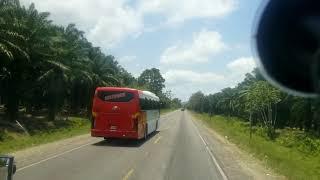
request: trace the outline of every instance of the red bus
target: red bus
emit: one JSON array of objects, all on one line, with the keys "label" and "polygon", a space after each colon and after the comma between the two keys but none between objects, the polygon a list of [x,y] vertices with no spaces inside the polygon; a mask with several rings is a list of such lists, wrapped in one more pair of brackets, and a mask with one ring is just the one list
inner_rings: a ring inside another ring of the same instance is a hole
[{"label": "red bus", "polygon": [[93,101],[91,131],[91,136],[95,137],[114,138],[140,139],[145,138],[151,133],[157,130],[159,125],[160,111],[160,105],[159,98],[151,92],[128,88],[110,87],[98,87],[95,92]]}]

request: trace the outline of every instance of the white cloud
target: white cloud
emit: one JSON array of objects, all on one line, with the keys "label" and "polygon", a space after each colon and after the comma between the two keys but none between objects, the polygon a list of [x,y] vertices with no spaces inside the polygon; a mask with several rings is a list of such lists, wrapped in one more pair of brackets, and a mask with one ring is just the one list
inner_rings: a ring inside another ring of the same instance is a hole
[{"label": "white cloud", "polygon": [[194,92],[200,90],[206,93],[216,92],[219,90],[219,86],[216,86],[222,83],[225,79],[226,78],[222,75],[217,74],[210,72],[198,72],[190,70],[178,69],[171,69],[162,74],[163,76],[166,80],[166,87],[172,91],[176,97],[177,97],[185,101],[187,101],[189,96]]},{"label": "white cloud", "polygon": [[139,10],[142,14],[146,14],[150,13],[155,14],[160,14],[164,15],[167,19],[168,23],[176,23],[183,22],[187,20],[198,18],[219,18],[224,16],[228,14],[234,10],[237,5],[236,0],[186,0],[188,1],[182,0],[140,0],[139,6]]},{"label": "white cloud", "polygon": [[226,44],[222,40],[222,36],[218,32],[214,31],[203,30],[193,35],[193,43],[185,42],[184,44],[180,44],[174,45],[166,49],[163,53],[160,60],[161,64],[184,64],[201,63],[206,62],[210,59],[208,58],[223,51],[227,48]]},{"label": "white cloud", "polygon": [[134,61],[134,59],[135,61],[137,57],[135,56],[125,56],[121,57],[118,59],[120,63],[130,63]]},{"label": "white cloud", "polygon": [[170,89],[172,89],[173,93],[178,97],[186,101],[190,95],[196,91],[200,90],[206,94],[215,93],[226,87],[234,87],[245,78],[245,74],[251,72],[256,66],[253,57],[241,57],[234,60],[227,64],[224,68],[228,69],[223,73],[218,74],[213,72],[197,72],[192,70],[176,69],[171,69],[162,74],[166,81],[166,86]]},{"label": "white cloud", "polygon": [[113,46],[129,36],[135,36],[141,32],[143,28],[143,20],[138,12],[126,4],[126,0],[62,0],[21,0],[23,4],[28,5],[32,2],[35,2],[36,8],[42,11],[47,11],[51,13],[51,18],[56,22],[60,24],[66,25],[69,23],[74,23],[87,33],[88,39],[93,42],[95,46],[100,46],[104,48]]},{"label": "white cloud", "polygon": [[215,82],[224,80],[224,76],[219,75],[214,73],[208,72],[202,73],[204,72],[196,72],[189,70],[183,70],[176,69],[172,70],[169,70],[165,73],[163,75],[166,80],[167,83],[171,85],[180,84],[190,84],[188,83],[200,85],[202,84],[215,83]]},{"label": "white cloud", "polygon": [[234,60],[227,64],[227,68],[230,72],[229,71],[228,81],[227,81],[229,86],[233,87],[237,85],[237,83],[239,83],[245,78],[245,74],[248,73],[252,72],[252,71],[256,66],[255,62],[253,57],[241,57],[239,58]]},{"label": "white cloud", "polygon": [[140,34],[143,28],[143,23],[141,18],[133,10],[128,7],[119,7],[113,11],[108,11],[112,13],[106,13],[106,16],[100,17],[97,23],[94,28],[90,30],[88,35],[88,39],[94,41],[99,45],[105,47],[109,47],[114,45],[130,35],[137,36]]},{"label": "white cloud", "polygon": [[[31,2],[35,3],[37,9],[41,11],[47,11],[51,13],[51,18],[59,24],[66,25],[69,23],[75,23],[80,29],[85,31],[88,39],[94,43],[94,45],[103,47],[103,49],[113,47],[120,42],[129,37],[137,37],[146,30],[144,19],[151,13],[157,13],[157,15],[164,17],[169,21],[174,23],[197,18],[216,18],[225,16],[233,10],[236,6],[235,0],[190,0],[186,1],[180,0],[175,1],[169,0],[143,0],[133,3],[127,0],[21,0],[21,3],[28,6]],[[152,25],[156,26],[164,22],[156,22]],[[156,27],[149,27],[150,29],[154,29]]]},{"label": "white cloud", "polygon": [[245,74],[252,71],[256,65],[254,59],[251,57],[241,57],[237,59],[236,59],[231,62],[227,64],[227,68],[233,73],[238,75]]}]

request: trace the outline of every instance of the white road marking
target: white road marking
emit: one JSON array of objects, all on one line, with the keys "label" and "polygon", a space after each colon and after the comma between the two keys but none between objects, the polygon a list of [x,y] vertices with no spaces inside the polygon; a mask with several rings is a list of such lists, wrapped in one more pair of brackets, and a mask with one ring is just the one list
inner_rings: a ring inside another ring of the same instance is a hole
[{"label": "white road marking", "polygon": [[92,142],[85,144],[75,148],[69,150],[55,155],[39,161],[23,167],[18,169],[17,168],[17,172],[18,172],[25,169],[39,164],[44,162],[58,157],[71,152],[79,149],[89,145],[94,143]]},{"label": "white road marking", "polygon": [[192,119],[191,121],[198,135],[204,144],[206,148],[206,149],[214,163],[219,171],[219,172],[221,175],[223,179],[224,180],[228,180],[228,178],[225,173],[222,169],[217,160],[211,151],[208,145],[208,144],[201,135],[198,129],[194,123]]}]

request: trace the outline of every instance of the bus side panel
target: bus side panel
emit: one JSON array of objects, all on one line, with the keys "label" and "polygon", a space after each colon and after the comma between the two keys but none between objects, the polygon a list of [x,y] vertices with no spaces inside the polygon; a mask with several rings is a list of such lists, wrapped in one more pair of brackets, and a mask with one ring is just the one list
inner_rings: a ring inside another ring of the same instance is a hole
[{"label": "bus side panel", "polygon": [[156,131],[157,121],[158,123],[159,117],[159,110],[150,110],[146,111],[147,118],[148,130],[148,134],[152,133],[152,132]]},{"label": "bus side panel", "polygon": [[146,124],[147,120],[146,117],[147,117],[145,112],[143,110],[140,114],[138,126],[138,137],[139,139],[144,138],[144,136],[146,128]]}]

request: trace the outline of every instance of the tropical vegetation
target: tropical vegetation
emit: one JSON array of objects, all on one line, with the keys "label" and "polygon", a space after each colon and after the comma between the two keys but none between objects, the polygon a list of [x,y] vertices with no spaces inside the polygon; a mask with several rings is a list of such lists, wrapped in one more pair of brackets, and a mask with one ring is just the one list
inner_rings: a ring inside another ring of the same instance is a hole
[{"label": "tropical vegetation", "polygon": [[195,116],[211,128],[220,133],[230,141],[254,155],[276,171],[290,179],[319,179],[320,145],[320,108],[319,100],[299,97],[288,94],[273,86],[262,77],[257,68],[251,73],[246,74],[245,79],[233,88],[226,88],[216,93],[206,95],[200,91],[193,94],[190,98],[187,107],[195,112]]},{"label": "tropical vegetation", "polygon": [[264,127],[268,135],[271,139],[275,138],[276,129],[291,128],[295,128],[311,134],[319,136],[320,134],[320,107],[319,100],[294,96],[280,90],[272,85],[262,77],[258,69],[256,69],[251,73],[247,73],[244,80],[235,87],[233,88],[226,88],[217,93],[205,95],[200,91],[193,94],[190,98],[188,104],[188,108],[201,113],[207,113],[211,115],[221,115],[237,117],[241,118],[245,121],[251,122],[251,125],[256,126]]},{"label": "tropical vegetation", "polygon": [[57,25],[51,20],[49,12],[39,12],[36,8],[34,3],[27,7],[20,4],[19,0],[0,0],[0,135],[17,120],[26,126],[33,124],[29,128],[33,128],[38,127],[39,130],[43,129],[41,121],[34,123],[30,123],[35,118],[45,119],[51,122],[55,121],[61,117],[76,116],[82,116],[90,117],[92,100],[96,87],[101,86],[110,86],[131,87],[151,91],[158,95],[161,99],[161,108],[171,108],[171,106],[177,106],[170,92],[164,90],[165,86],[165,81],[158,69],[154,68],[145,70],[137,79],[118,63],[115,57],[105,53],[86,39],[85,33],[79,29],[72,23],[66,26]]}]

